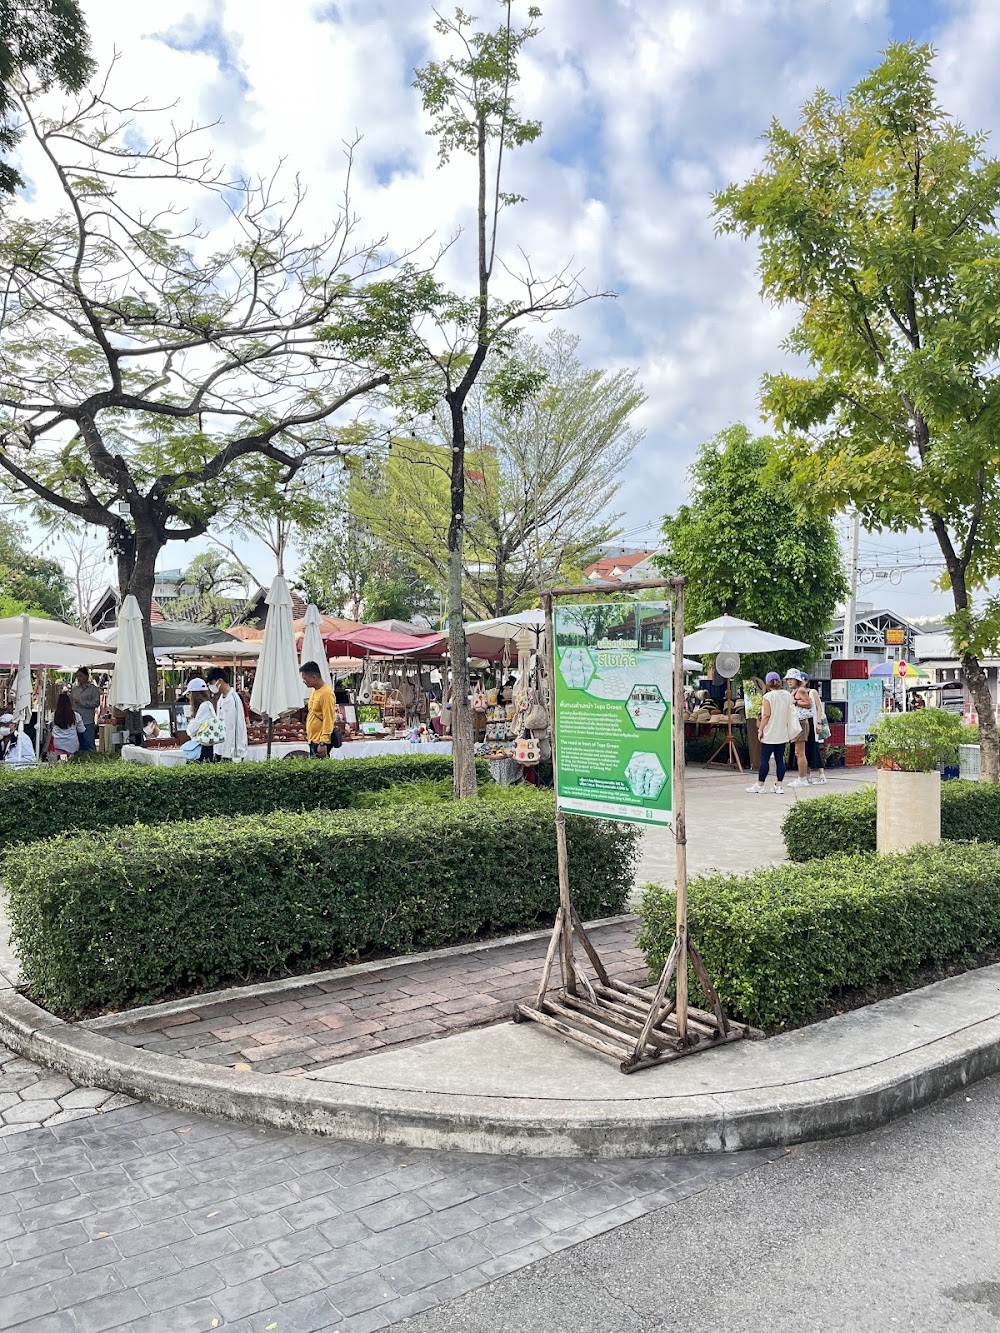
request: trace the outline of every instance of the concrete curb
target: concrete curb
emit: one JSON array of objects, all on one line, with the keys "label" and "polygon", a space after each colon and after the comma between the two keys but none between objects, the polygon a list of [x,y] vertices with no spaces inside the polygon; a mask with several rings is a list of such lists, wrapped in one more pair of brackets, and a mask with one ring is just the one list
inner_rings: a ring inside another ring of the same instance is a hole
[{"label": "concrete curb", "polygon": [[223,1069],[123,1045],[96,1032],[58,1020],[15,991],[0,992],[0,1039],[15,1051],[58,1070],[85,1085],[102,1087],[175,1108],[291,1130],[315,1132],[349,1140],[436,1149],[553,1157],[644,1157],[765,1148],[853,1133],[877,1127],[1000,1070],[1000,1014],[985,1018],[906,1052],[847,1071],[746,1090],[613,1101],[564,1100],[400,1091]]}]

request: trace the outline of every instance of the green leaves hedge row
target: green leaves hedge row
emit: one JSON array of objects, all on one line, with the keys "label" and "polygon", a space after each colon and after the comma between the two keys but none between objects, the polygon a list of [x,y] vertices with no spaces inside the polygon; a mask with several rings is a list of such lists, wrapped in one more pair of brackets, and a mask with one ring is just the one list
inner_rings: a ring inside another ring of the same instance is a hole
[{"label": "green leaves hedge row", "polygon": [[[837,853],[874,851],[876,847],[876,794],[874,785],[850,794],[824,797],[798,803],[789,810],[782,827],[786,849],[791,860],[800,862]],[[949,841],[981,841],[1000,842],[1000,784],[953,781],[942,785],[942,839]]]},{"label": "green leaves hedge row", "polygon": [[[843,988],[867,986],[886,980],[906,982],[922,964],[936,964],[963,952],[971,956],[1000,941],[1000,846],[950,843],[891,856],[845,855],[815,860],[803,866],[781,866],[746,876],[701,876],[690,884],[689,928],[728,1013],[760,1027],[775,1027],[808,1018],[825,1008]],[[674,892],[654,885],[646,890],[641,909],[644,921],[639,942],[652,969],[660,971],[674,939]]]},{"label": "green leaves hedge row", "polygon": [[191,765],[169,768],[146,767],[117,762],[109,765],[63,764],[16,772],[0,771],[0,845],[52,837],[60,833],[106,829],[138,823],[156,823],[216,816],[248,815],[273,810],[346,809],[359,792],[380,790],[411,780],[451,778],[452,765],[450,755],[402,755],[331,761],[277,760],[262,763]]},{"label": "green leaves hedge row", "polygon": [[[171,993],[300,968],[338,965],[371,953],[395,955],[553,921],[558,902],[553,799],[547,794],[515,791],[498,800],[335,812],[273,812],[258,816],[132,827],[14,848],[3,863],[14,942],[32,995],[61,1016],[155,1001]],[[572,888],[581,917],[597,917],[622,911],[631,889],[639,832],[629,824],[570,817],[567,821]],[[340,762],[313,768],[344,769]]]}]

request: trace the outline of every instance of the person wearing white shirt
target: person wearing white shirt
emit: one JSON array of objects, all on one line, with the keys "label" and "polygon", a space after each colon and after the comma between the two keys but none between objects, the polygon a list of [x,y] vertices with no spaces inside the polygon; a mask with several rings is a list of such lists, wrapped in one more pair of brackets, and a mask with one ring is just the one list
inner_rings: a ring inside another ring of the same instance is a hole
[{"label": "person wearing white shirt", "polygon": [[[216,713],[206,681],[198,676],[188,682],[187,689],[188,698],[186,731],[191,740],[196,740],[198,731],[206,721],[215,721]],[[215,762],[215,747],[211,745],[201,744],[200,755],[195,755],[196,762]]]},{"label": "person wearing white shirt", "polygon": [[213,667],[206,674],[206,681],[211,692],[216,695],[218,716],[225,726],[225,738],[221,744],[216,746],[216,758],[238,762],[245,759],[248,749],[248,739],[245,715],[242,702],[238,694],[231,686],[228,669]]},{"label": "person wearing white shirt", "polygon": [[20,765],[34,764],[36,760],[34,745],[30,737],[20,728],[11,734],[4,758],[5,763],[13,766]]}]

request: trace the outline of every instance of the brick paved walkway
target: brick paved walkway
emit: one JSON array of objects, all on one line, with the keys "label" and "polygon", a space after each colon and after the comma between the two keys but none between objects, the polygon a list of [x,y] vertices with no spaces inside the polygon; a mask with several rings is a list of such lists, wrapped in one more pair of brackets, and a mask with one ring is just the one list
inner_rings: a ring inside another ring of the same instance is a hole
[{"label": "brick paved walkway", "polygon": [[100,1330],[182,1333],[225,1327],[227,1333],[334,1333],[371,1333],[654,1210],[661,1209],[782,1154],[754,1153],[641,1161],[547,1161],[380,1148],[221,1122],[133,1103],[126,1108],[0,1138],[0,1329],[32,1333],[96,1333]]},{"label": "brick paved walkway", "polygon": [[[372,1053],[389,1046],[436,1037],[509,1018],[515,1003],[532,995],[539,979],[548,939],[539,939],[370,971],[220,1003],[205,1002],[183,1012],[102,1029],[106,1036],[147,1049],[229,1067],[243,1063],[260,1072],[308,1076],[347,1056]],[[647,971],[634,941],[636,921],[599,927],[591,934],[611,975],[642,984]]]}]

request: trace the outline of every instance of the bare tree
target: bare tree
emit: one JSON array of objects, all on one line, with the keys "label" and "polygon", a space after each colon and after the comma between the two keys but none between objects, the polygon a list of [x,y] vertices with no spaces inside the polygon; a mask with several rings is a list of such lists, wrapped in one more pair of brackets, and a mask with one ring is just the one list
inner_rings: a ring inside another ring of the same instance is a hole
[{"label": "bare tree", "polygon": [[[27,208],[13,212],[0,244],[0,468],[18,497],[105,529],[117,563],[120,592],[135,594],[144,615],[150,676],[155,679],[149,620],[156,557],[166,542],[203,536],[217,513],[273,483],[286,486],[307,462],[342,451],[331,417],[369,402],[400,364],[398,334],[408,332],[413,300],[397,315],[396,293],[420,281],[404,261],[384,259],[379,243],[360,241],[349,197],[351,146],[347,148],[345,195],[330,234],[310,243],[295,228],[303,193],[296,180],[283,200],[277,179],[227,180],[202,145],[201,130],[172,128],[165,137],[152,137],[145,106],[114,107],[104,87],[55,119],[42,117],[29,93],[18,97],[31,177],[61,194],[61,210],[40,221]],[[198,222],[198,209],[211,215],[211,226]]]},{"label": "bare tree", "polygon": [[[434,318],[414,323],[415,336],[436,379],[436,394],[444,405],[450,455],[447,602],[451,669],[454,787],[459,800],[477,795],[467,645],[463,621],[463,550],[465,537],[466,463],[465,406],[491,352],[504,353],[517,322],[565,310],[589,298],[570,266],[550,278],[538,278],[523,251],[518,272],[498,256],[500,214],[522,198],[503,189],[506,157],[513,149],[532,143],[542,133],[540,123],[519,116],[513,98],[521,47],[539,31],[534,25],[541,12],[535,5],[528,6],[526,27],[513,27],[513,0],[500,0],[505,19],[495,31],[477,31],[474,18],[458,8],[450,18],[437,13],[436,30],[454,52],[415,71],[415,84],[432,119],[431,134],[437,137],[442,164],[459,152],[475,159],[476,266],[473,295],[442,298]],[[503,386],[508,406],[512,406],[536,385],[512,375]],[[501,300],[492,292],[497,263],[519,295]]]}]

